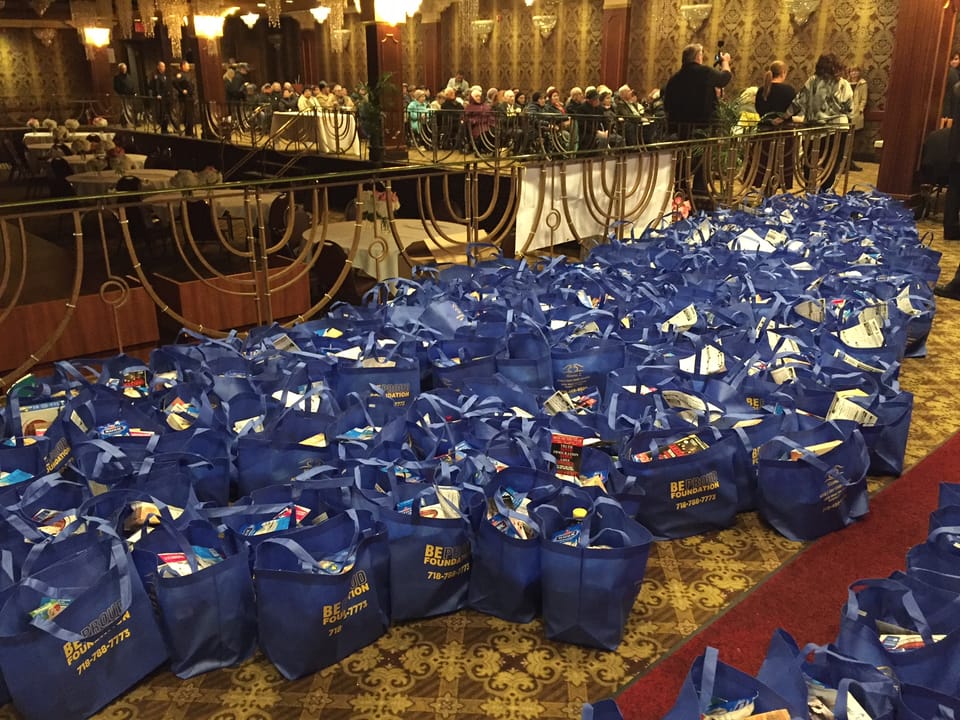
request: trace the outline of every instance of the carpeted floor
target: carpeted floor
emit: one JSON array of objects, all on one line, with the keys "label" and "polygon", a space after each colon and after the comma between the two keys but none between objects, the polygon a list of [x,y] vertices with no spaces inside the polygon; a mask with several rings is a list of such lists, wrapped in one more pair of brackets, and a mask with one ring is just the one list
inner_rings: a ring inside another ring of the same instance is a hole
[{"label": "carpeted floor", "polygon": [[956,479],[955,469],[960,461],[960,434],[956,434],[900,478],[872,498],[868,518],[838,533],[833,533],[812,544],[700,632],[655,665],[653,669],[623,691],[617,699],[626,720],[657,720],[670,709],[693,660],[709,645],[719,648],[723,661],[754,675],[760,668],[771,635],[778,627],[787,630],[802,646],[809,641],[824,645],[835,640],[839,628],[840,610],[847,597],[848,586],[859,579],[887,577],[892,571],[904,569],[907,550],[926,538],[930,510],[936,508],[939,484],[944,479]]},{"label": "carpeted floor", "polygon": [[[384,638],[338,665],[296,682],[285,681],[261,655],[241,666],[181,682],[168,672],[158,672],[96,716],[102,720],[124,718],[139,720],[286,720],[301,718],[392,720],[578,719],[582,703],[613,695],[796,554],[804,545],[786,540],[762,525],[755,513],[746,513],[729,530],[656,545],[650,556],[646,578],[620,648],[615,654],[545,641],[541,622],[517,626],[469,611],[393,627]],[[952,355],[960,336],[960,303],[944,301],[934,323],[927,359],[906,361],[900,383],[917,396],[907,451],[908,466],[917,463],[960,427],[960,370]],[[945,243],[935,221],[921,227],[935,231],[933,246],[945,253],[942,265],[950,275],[960,259],[960,243]],[[868,183],[877,176],[874,164],[854,180]],[[16,714],[9,708],[0,709],[0,720],[11,720]],[[887,484],[882,480],[873,480],[874,490]]]}]

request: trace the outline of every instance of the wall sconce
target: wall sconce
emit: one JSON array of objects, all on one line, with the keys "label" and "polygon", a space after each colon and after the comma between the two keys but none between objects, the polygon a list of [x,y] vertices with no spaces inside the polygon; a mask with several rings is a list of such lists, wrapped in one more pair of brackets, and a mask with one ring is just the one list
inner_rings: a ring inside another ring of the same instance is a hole
[{"label": "wall sconce", "polygon": [[258,13],[249,12],[245,14],[240,16],[240,20],[241,19],[248,29],[252,30],[257,23],[260,17]]},{"label": "wall sconce", "polygon": [[52,28],[35,28],[33,31],[34,36],[39,40],[44,47],[50,47],[52,44],[56,36],[56,31]]},{"label": "wall sconce", "polygon": [[52,0],[30,0],[29,5],[38,15],[42,17],[52,4]]},{"label": "wall sconce", "polygon": [[532,7],[534,3],[534,0],[524,0],[524,4],[528,7]]},{"label": "wall sconce", "polygon": [[688,27],[696,31],[701,27],[709,16],[712,10],[712,3],[700,3],[696,4],[688,4],[680,6],[680,10]]},{"label": "wall sconce", "polygon": [[787,0],[786,4],[792,20],[795,24],[802,26],[806,24],[813,12],[819,10],[820,0]]},{"label": "wall sconce", "polygon": [[323,24],[331,12],[331,8],[327,6],[322,5],[310,8],[310,12],[317,24]]},{"label": "wall sconce", "polygon": [[351,34],[349,29],[341,28],[343,29],[331,30],[332,50],[335,54],[341,53],[348,48]]},{"label": "wall sconce", "polygon": [[482,44],[486,44],[492,31],[494,24],[492,20],[488,19],[478,19],[471,22],[472,26],[479,39]]},{"label": "wall sconce", "polygon": [[106,47],[110,42],[110,29],[108,28],[90,26],[82,28],[83,40],[84,44],[95,48],[99,48]]},{"label": "wall sconce", "polygon": [[194,15],[193,19],[194,29],[196,36],[208,40],[215,40],[223,36],[223,31],[224,17],[217,15]]},{"label": "wall sconce", "polygon": [[536,15],[532,17],[533,22],[539,31],[541,38],[545,40],[549,38],[557,23],[557,16],[553,14],[549,14],[547,15]]},{"label": "wall sconce", "polygon": [[378,0],[375,3],[375,20],[390,25],[397,25],[405,22],[407,17],[412,17],[420,10],[421,0],[390,0],[387,2],[384,0]]}]

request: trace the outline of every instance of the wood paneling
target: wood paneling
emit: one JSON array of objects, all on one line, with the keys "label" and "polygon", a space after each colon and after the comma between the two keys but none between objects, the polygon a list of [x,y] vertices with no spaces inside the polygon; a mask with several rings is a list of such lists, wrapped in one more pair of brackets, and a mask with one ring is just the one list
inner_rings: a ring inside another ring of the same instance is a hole
[{"label": "wood paneling", "polygon": [[[903,2],[900,7],[893,61],[888,91],[891,98],[913,98],[912,102],[897,102],[896,112],[885,112],[880,132],[885,141],[878,179],[878,189],[900,197],[910,196],[916,186],[916,175],[923,140],[926,134],[937,127],[945,78],[943,58],[949,56],[949,46],[955,20],[955,10],[950,6],[945,10],[940,2]],[[929,72],[918,72],[916,68],[931,68]]]},{"label": "wood paneling", "polygon": [[608,86],[615,89],[628,81],[627,74],[627,67],[630,50],[630,7],[603,9],[603,34],[601,68],[600,75]]},{"label": "wood paneling", "polygon": [[[162,275],[154,275],[154,287],[160,297],[174,310],[188,319],[205,327],[220,330],[247,327],[257,324],[257,314],[254,298],[223,294],[198,280],[180,282]],[[309,279],[305,276],[289,287],[271,294],[271,303],[274,317],[278,319],[294,317],[309,308]],[[212,285],[234,291],[238,289],[237,280],[251,280],[249,272],[229,276],[228,280],[210,280]]]},{"label": "wood paneling", "polygon": [[[131,289],[124,304],[115,309],[102,301],[99,295],[80,296],[74,314],[64,333],[42,360],[47,361],[87,356],[116,349],[120,343],[125,348],[148,344],[156,344],[159,337],[155,306],[142,288],[136,287]],[[0,327],[0,335],[13,341],[0,343],[0,369],[9,370],[18,367],[28,355],[42,346],[55,331],[66,311],[64,298],[16,307]]]}]

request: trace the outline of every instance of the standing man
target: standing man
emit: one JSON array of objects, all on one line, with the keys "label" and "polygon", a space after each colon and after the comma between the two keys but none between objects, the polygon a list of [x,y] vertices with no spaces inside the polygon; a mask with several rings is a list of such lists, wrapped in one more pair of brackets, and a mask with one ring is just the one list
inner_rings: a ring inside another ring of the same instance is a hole
[{"label": "standing man", "polygon": [[172,104],[171,95],[172,88],[169,80],[166,75],[166,67],[164,61],[158,61],[156,71],[151,79],[149,88],[151,97],[154,98],[154,109],[156,122],[162,134],[170,134]]},{"label": "standing man", "polygon": [[188,62],[183,61],[173,80],[173,84],[180,110],[180,117],[183,123],[185,137],[195,137],[196,127],[194,106],[195,102],[195,87],[189,76],[190,66]]},{"label": "standing man", "polygon": [[696,43],[685,47],[682,53],[682,68],[670,78],[664,90],[664,102],[670,132],[677,134],[680,139],[688,139],[694,135],[694,130],[702,128],[707,130],[715,122],[718,103],[718,90],[726,86],[732,78],[730,67],[730,54],[725,52],[720,53],[719,69],[715,69],[703,64],[703,45]]},{"label": "standing man", "polygon": [[[715,69],[703,64],[703,46],[698,43],[687,45],[682,52],[682,68],[670,78],[663,92],[664,107],[667,115],[668,131],[679,139],[684,140],[692,138],[698,129],[702,135],[709,135],[716,118],[719,90],[727,85],[732,78],[729,53],[719,52],[719,68]],[[693,195],[701,197],[698,204],[701,209],[711,209],[712,203],[707,197],[706,174],[702,159],[694,160],[692,184]],[[677,183],[683,188],[690,179],[680,175],[682,166],[678,165]]]},{"label": "standing man", "polygon": [[132,106],[132,98],[136,93],[136,91],[132,77],[129,75],[126,63],[119,63],[117,67],[117,74],[114,76],[113,83],[114,90],[120,101],[121,109],[120,123],[123,128],[129,125],[135,125],[135,116]]},{"label": "standing man", "polygon": [[457,71],[454,77],[450,78],[447,84],[447,88],[452,89],[456,92],[457,96],[461,98],[467,98],[469,94],[471,86],[465,79],[462,71]]}]

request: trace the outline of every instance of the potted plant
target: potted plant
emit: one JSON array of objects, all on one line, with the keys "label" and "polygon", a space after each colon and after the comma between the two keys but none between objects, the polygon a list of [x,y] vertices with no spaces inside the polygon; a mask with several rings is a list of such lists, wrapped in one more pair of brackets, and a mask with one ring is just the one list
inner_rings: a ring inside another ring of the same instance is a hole
[{"label": "potted plant", "polygon": [[389,99],[390,95],[396,92],[396,85],[391,81],[392,73],[388,72],[380,76],[375,84],[361,83],[361,100],[357,107],[357,113],[359,129],[368,140],[370,161],[382,162],[384,157],[384,101]]}]

